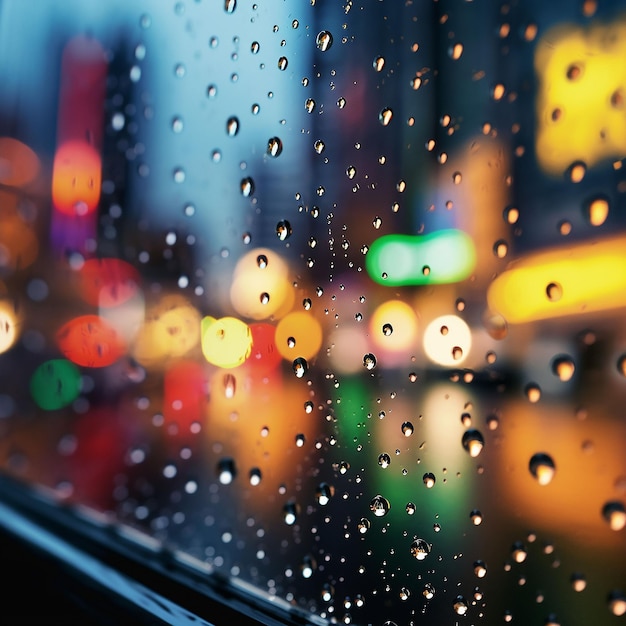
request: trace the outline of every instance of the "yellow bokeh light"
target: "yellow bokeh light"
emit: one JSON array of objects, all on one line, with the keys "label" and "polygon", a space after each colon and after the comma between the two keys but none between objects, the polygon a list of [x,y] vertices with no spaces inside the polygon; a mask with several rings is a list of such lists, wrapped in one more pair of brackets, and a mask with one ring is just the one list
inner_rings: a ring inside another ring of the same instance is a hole
[{"label": "yellow bokeh light", "polygon": [[405,302],[400,300],[390,300],[379,305],[372,315],[369,327],[371,337],[376,349],[394,352],[401,352],[411,348],[415,343],[417,337],[418,325],[417,317],[414,309]]},{"label": "yellow bokeh light", "polygon": [[328,343],[330,347],[329,355],[332,366],[338,372],[344,374],[351,374],[363,371],[363,357],[369,350],[367,341],[360,325],[342,325],[329,336]]},{"label": "yellow bokeh light", "polygon": [[230,292],[231,303],[237,313],[243,317],[258,320],[283,317],[292,308],[295,297],[294,289],[289,280],[289,273],[288,266],[277,253],[269,249],[259,248],[249,252],[240,259],[236,266]]},{"label": "yellow bokeh light", "polygon": [[501,314],[510,323],[522,323],[542,319],[600,311],[626,306],[626,237],[617,237],[595,242],[531,255],[519,261],[493,281],[488,290],[487,298],[490,309]]},{"label": "yellow bokeh light", "polygon": [[317,355],[322,343],[322,331],[320,323],[311,314],[304,311],[295,311],[284,317],[278,324],[276,329],[275,342],[278,350],[282,357],[291,361],[298,357],[302,357],[308,360]]},{"label": "yellow bokeh light", "polygon": [[18,325],[19,321],[13,305],[6,301],[0,301],[0,354],[6,352],[14,345],[18,335]]},{"label": "yellow bokeh light", "polygon": [[460,317],[453,315],[444,315],[433,320],[427,327],[424,334],[424,349],[427,355],[433,362],[443,366],[459,366],[467,357],[470,351],[472,343],[471,329]]},{"label": "yellow bokeh light", "polygon": [[540,165],[547,173],[561,174],[573,163],[579,161],[590,167],[602,159],[623,156],[626,151],[626,66],[623,61],[626,56],[626,22],[615,21],[610,24],[583,28],[561,25],[547,32],[537,46],[535,65],[540,85],[536,106],[537,116],[536,154]]},{"label": "yellow bokeh light", "polygon": [[202,351],[207,361],[221,368],[235,368],[242,364],[250,354],[252,346],[252,335],[249,326],[237,318],[225,317],[218,320],[211,317],[202,318],[201,331],[202,337],[201,341]]}]

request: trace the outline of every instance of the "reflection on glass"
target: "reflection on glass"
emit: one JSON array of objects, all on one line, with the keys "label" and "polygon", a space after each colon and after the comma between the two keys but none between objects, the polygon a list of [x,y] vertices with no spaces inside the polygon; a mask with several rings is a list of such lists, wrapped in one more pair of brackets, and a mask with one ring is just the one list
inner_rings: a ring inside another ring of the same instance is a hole
[{"label": "reflection on glass", "polygon": [[109,513],[114,524],[144,533],[208,568],[323,621],[362,624],[525,623],[607,623],[625,613],[626,435],[623,407],[626,390],[624,159],[625,40],[622,2],[428,3],[202,3],[49,2],[37,15],[16,0],[0,8],[0,323],[0,464],[4,472],[52,489],[59,498]]}]

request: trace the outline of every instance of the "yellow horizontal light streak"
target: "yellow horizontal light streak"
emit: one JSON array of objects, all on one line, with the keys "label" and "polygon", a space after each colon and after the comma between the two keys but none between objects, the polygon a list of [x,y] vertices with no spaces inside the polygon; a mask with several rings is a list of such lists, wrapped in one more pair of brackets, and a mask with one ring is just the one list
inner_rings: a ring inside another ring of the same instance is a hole
[{"label": "yellow horizontal light streak", "polygon": [[622,236],[585,244],[534,254],[514,263],[510,268],[494,280],[488,289],[487,298],[489,309],[500,314],[510,323],[523,323],[532,321],[607,310],[626,306],[626,237]]}]

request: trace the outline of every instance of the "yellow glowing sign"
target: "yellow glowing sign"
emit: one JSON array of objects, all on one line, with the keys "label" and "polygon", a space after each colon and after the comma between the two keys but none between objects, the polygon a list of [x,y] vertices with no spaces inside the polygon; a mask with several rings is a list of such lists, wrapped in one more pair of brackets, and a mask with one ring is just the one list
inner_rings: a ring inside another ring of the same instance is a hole
[{"label": "yellow glowing sign", "polygon": [[487,297],[489,309],[500,314],[510,323],[521,323],[537,320],[599,311],[626,306],[626,238],[622,236],[591,243],[531,255],[519,261],[493,281],[488,290]]},{"label": "yellow glowing sign", "polygon": [[221,368],[233,368],[242,364],[250,354],[252,346],[252,334],[247,324],[233,317],[225,317],[218,320],[211,317],[204,317],[201,323],[201,339],[202,351],[207,361]]},{"label": "yellow glowing sign", "polygon": [[[546,33],[537,46],[535,65],[540,84],[536,107],[537,115],[536,153],[540,166],[549,173],[560,174],[577,161],[590,166],[602,159],[626,155],[626,34],[626,22],[616,20],[610,24],[584,28],[560,26]],[[580,177],[573,169],[573,176]]]}]

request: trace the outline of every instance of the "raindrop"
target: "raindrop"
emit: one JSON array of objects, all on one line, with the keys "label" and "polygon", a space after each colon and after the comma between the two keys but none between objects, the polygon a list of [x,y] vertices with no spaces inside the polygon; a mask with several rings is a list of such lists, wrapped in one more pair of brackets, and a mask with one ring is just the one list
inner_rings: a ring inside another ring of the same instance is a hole
[{"label": "raindrop", "polygon": [[283,516],[284,522],[288,525],[292,525],[296,522],[299,512],[299,508],[297,504],[293,501],[289,501],[284,505],[283,510]]},{"label": "raindrop", "polygon": [[381,56],[377,56],[374,60],[373,62],[373,66],[376,72],[381,72],[384,67],[385,63],[385,59]]},{"label": "raindrop", "polygon": [[214,98],[217,94],[217,86],[212,84],[207,87],[207,96],[211,98]]},{"label": "raindrop", "polygon": [[324,506],[328,504],[331,498],[334,494],[334,487],[324,482],[323,482],[316,488],[316,500],[320,506]]},{"label": "raindrop", "polygon": [[343,97],[339,97],[336,103],[336,104],[339,109],[343,109],[344,108],[346,104],[346,99]]},{"label": "raindrop", "polygon": [[235,11],[237,4],[237,0],[225,0],[224,9],[227,13],[231,14]]},{"label": "raindrop", "polygon": [[435,587],[430,583],[426,583],[424,586],[422,593],[424,597],[428,600],[432,599],[434,597],[435,593]]},{"label": "raindrop", "polygon": [[538,402],[541,397],[541,388],[535,383],[529,383],[525,388],[524,392],[528,400],[532,403]]},{"label": "raindrop", "polygon": [[484,439],[480,431],[473,429],[469,429],[462,435],[462,444],[464,449],[474,458],[480,454],[484,445]]},{"label": "raindrop", "polygon": [[626,377],[626,354],[619,356],[617,363],[617,368],[619,373]]},{"label": "raindrop", "polygon": [[270,297],[269,293],[265,292],[262,292],[259,297],[261,304],[265,305],[269,303],[270,299]]},{"label": "raindrop", "polygon": [[416,511],[416,507],[414,503],[410,502],[409,501],[406,505],[405,509],[408,515],[414,515]]},{"label": "raindrop", "polygon": [[575,162],[567,169],[566,174],[570,181],[574,183],[578,183],[582,181],[585,176],[586,172],[586,163],[578,161],[580,162]]},{"label": "raindrop", "polygon": [[487,567],[485,563],[481,560],[478,560],[474,562],[474,571],[475,575],[479,578],[483,578],[486,576],[487,572]]},{"label": "raindrop", "polygon": [[586,218],[592,226],[600,226],[606,221],[609,211],[609,205],[608,198],[602,196],[596,197],[584,203],[584,213]]},{"label": "raindrop", "polygon": [[290,337],[287,338],[287,344],[288,348],[292,349],[296,346],[296,342],[295,338],[290,336]]},{"label": "raindrop", "polygon": [[453,604],[453,608],[457,615],[465,615],[468,609],[468,605],[466,600],[463,595],[458,595],[455,600]]},{"label": "raindrop", "polygon": [[303,447],[305,443],[306,439],[304,434],[297,434],[295,440],[296,446],[299,447]]},{"label": "raindrop", "polygon": [[258,53],[260,49],[260,45],[259,42],[255,41],[251,44],[251,50],[252,54],[256,54]]},{"label": "raindrop", "polygon": [[380,517],[385,516],[389,511],[391,507],[389,501],[381,495],[377,495],[370,501],[370,509],[374,514],[375,516]]},{"label": "raindrop", "polygon": [[224,375],[223,380],[224,390],[224,394],[227,399],[230,399],[234,397],[236,389],[236,380],[235,376],[229,373]]},{"label": "raindrop", "polygon": [[268,261],[267,256],[262,254],[257,256],[257,265],[260,269],[264,269],[267,267]]},{"label": "raindrop", "polygon": [[348,178],[352,180],[355,176],[357,171],[355,167],[351,165],[346,168],[346,174]]},{"label": "raindrop", "polygon": [[268,140],[267,154],[272,157],[278,157],[282,153],[283,147],[283,143],[279,137],[273,137]]},{"label": "raindrop", "polygon": [[366,369],[371,370],[375,368],[377,363],[377,361],[375,355],[371,353],[368,353],[364,355],[363,360],[363,364]]},{"label": "raindrop", "polygon": [[415,538],[411,544],[410,548],[410,552],[413,557],[420,561],[425,559],[430,554],[431,550],[431,546],[426,540],[419,538]]},{"label": "raindrop", "polygon": [[310,298],[307,298],[303,299],[303,308],[306,310],[310,310],[312,305],[312,302]]},{"label": "raindrop", "polygon": [[292,27],[293,29],[297,29],[299,26],[299,21],[296,19],[295,18],[292,22]]},{"label": "raindrop", "polygon": [[286,220],[282,220],[277,223],[276,228],[276,233],[280,241],[284,241],[290,237],[292,233],[292,228],[290,222]]},{"label": "raindrop", "polygon": [[233,137],[237,135],[239,131],[239,119],[235,116],[231,116],[233,117],[228,118],[226,125],[227,135]]},{"label": "raindrop", "polygon": [[361,518],[357,526],[360,534],[365,534],[370,529],[371,525],[370,521],[366,518]]},{"label": "raindrop", "polygon": [[609,593],[607,600],[609,609],[614,615],[618,616],[622,616],[626,614],[626,595],[620,590],[614,590]]},{"label": "raindrop", "polygon": [[556,469],[553,459],[548,455],[544,453],[536,453],[531,458],[529,462],[529,470],[538,483],[543,486],[549,484],[555,475]]},{"label": "raindrop", "polygon": [[390,465],[391,461],[389,454],[385,453],[381,453],[378,458],[378,462],[379,466],[385,469]]},{"label": "raindrop", "polygon": [[301,575],[307,579],[311,577],[313,573],[316,568],[316,564],[314,559],[309,556],[305,556],[302,563],[300,567]]},{"label": "raindrop", "polygon": [[508,243],[504,240],[499,240],[494,243],[493,249],[494,255],[498,258],[502,259],[507,256],[508,250]]},{"label": "raindrop", "polygon": [[247,177],[242,179],[240,183],[240,188],[241,192],[244,197],[248,197],[252,195],[255,190],[255,186],[254,181],[251,177]]},{"label": "raindrop", "polygon": [[481,512],[477,509],[474,509],[471,511],[469,516],[473,524],[473,525],[477,526],[481,524],[483,520],[483,517]]},{"label": "raindrop", "polygon": [[573,377],[575,370],[575,366],[573,360],[568,356],[563,355],[555,358],[552,363],[552,368],[553,372],[561,381],[565,382],[569,381]]},{"label": "raindrop", "polygon": [[230,484],[236,476],[236,469],[234,461],[232,458],[224,458],[219,461],[217,468],[218,478],[220,483],[224,485]]},{"label": "raindrop", "polygon": [[293,361],[292,368],[296,377],[299,378],[303,378],[308,370],[308,364],[306,360],[302,357],[298,357]]},{"label": "raindrop", "polygon": [[258,468],[252,468],[249,473],[249,481],[252,486],[256,486],[260,484],[262,477],[261,470]]},{"label": "raindrop", "polygon": [[516,563],[521,563],[525,561],[527,557],[527,548],[522,542],[518,541],[513,544],[511,549],[512,557]]},{"label": "raindrop", "polygon": [[409,421],[407,421],[402,423],[401,430],[405,437],[408,437],[412,435],[414,431],[414,429],[413,424]]},{"label": "raindrop", "polygon": [[381,110],[379,114],[379,121],[383,126],[387,126],[390,122],[393,116],[393,112],[391,108],[386,107]]},{"label": "raindrop", "polygon": [[423,476],[423,482],[426,487],[430,489],[430,488],[435,487],[434,486],[436,482],[436,478],[434,474],[430,473],[425,473]]},{"label": "raindrop", "polygon": [[574,590],[577,592],[582,592],[586,587],[587,583],[586,579],[584,575],[580,573],[573,573],[570,578],[570,581]]},{"label": "raindrop", "polygon": [[288,60],[285,56],[281,56],[278,61],[277,65],[278,65],[279,70],[283,71],[287,68],[288,64]]},{"label": "raindrop", "polygon": [[181,117],[176,116],[172,120],[172,128],[173,132],[178,133],[182,132],[184,125],[183,121]]},{"label": "raindrop", "polygon": [[325,143],[321,140],[317,139],[314,144],[314,148],[317,154],[322,154],[325,148]]},{"label": "raindrop", "polygon": [[310,414],[311,414],[314,408],[314,405],[312,401],[306,401],[304,404],[305,413]]},{"label": "raindrop", "polygon": [[332,34],[328,31],[324,30],[319,32],[316,38],[316,45],[319,50],[323,52],[327,51],[332,46],[333,40]]},{"label": "raindrop", "polygon": [[548,298],[551,302],[555,302],[560,300],[563,294],[561,285],[555,282],[550,282],[546,287],[546,294]]},{"label": "raindrop", "polygon": [[382,331],[385,336],[390,336],[393,332],[393,328],[391,324],[387,323],[385,323],[382,328]]},{"label": "raindrop", "polygon": [[329,602],[333,599],[335,591],[332,585],[325,583],[322,588],[321,597],[323,602]]},{"label": "raindrop", "polygon": [[315,100],[311,98],[308,98],[305,102],[305,108],[308,113],[312,113],[315,108],[316,104]]},{"label": "raindrop", "polygon": [[602,507],[602,515],[608,523],[611,530],[618,531],[622,530],[626,525],[626,509],[624,505],[621,501],[609,501]]}]

